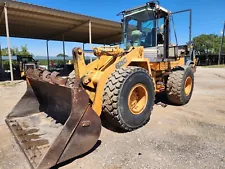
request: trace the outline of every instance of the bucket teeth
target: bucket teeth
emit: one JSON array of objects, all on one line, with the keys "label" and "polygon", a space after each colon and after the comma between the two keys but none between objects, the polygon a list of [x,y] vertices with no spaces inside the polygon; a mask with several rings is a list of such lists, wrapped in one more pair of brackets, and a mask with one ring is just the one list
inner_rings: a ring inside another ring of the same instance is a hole
[{"label": "bucket teeth", "polygon": [[74,87],[73,82],[69,82],[68,84],[68,79],[70,78],[66,77],[68,78],[64,78],[60,77],[60,73],[55,71],[53,72],[52,73],[46,70],[42,70],[40,69],[34,70],[28,69],[26,75],[27,73],[27,76],[36,80],[44,81],[50,83],[57,84],[61,86]]},{"label": "bucket teeth", "polygon": [[60,85],[65,86],[67,82],[67,78],[62,78],[59,76],[59,72],[54,71],[54,72],[51,73],[51,81],[56,84]]},{"label": "bucket teeth", "polygon": [[13,127],[16,127],[18,125],[16,124],[12,124]]},{"label": "bucket teeth", "polygon": [[35,70],[34,69],[33,76],[34,78],[38,79],[42,79],[42,75],[43,71],[39,69]]},{"label": "bucket teeth", "polygon": [[42,79],[42,75],[44,70],[40,69],[34,69],[36,70],[32,69],[28,69],[26,72],[26,74],[27,76],[38,80]]},{"label": "bucket teeth", "polygon": [[51,82],[51,77],[50,79],[51,74],[52,73],[48,71],[44,71],[42,77],[43,77],[43,81],[50,82]]}]

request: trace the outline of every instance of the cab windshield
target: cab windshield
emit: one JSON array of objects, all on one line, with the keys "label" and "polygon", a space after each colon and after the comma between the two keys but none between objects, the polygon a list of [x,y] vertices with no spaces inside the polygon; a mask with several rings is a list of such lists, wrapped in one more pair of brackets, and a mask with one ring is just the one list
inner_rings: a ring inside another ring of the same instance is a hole
[{"label": "cab windshield", "polygon": [[133,46],[135,47],[139,46],[143,46],[144,48],[157,46],[157,33],[164,31],[162,30],[157,30],[157,26],[160,19],[155,19],[155,16],[154,11],[145,9],[146,10],[141,11],[137,13],[126,15],[125,13],[124,20],[124,44],[127,49],[128,49]]}]

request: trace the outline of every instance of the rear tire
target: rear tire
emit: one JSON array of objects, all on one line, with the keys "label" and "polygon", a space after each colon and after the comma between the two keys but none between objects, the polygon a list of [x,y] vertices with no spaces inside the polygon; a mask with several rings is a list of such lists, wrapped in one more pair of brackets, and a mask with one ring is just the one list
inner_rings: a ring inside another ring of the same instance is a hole
[{"label": "rear tire", "polygon": [[167,94],[168,100],[172,103],[176,105],[184,105],[188,103],[192,95],[194,84],[194,75],[192,70],[191,67],[188,67],[188,68],[184,70],[180,70],[174,71],[169,75],[167,83]]},{"label": "rear tire", "polygon": [[112,73],[107,82],[104,89],[103,102],[103,111],[106,118],[113,126],[118,127],[126,131],[130,131],[138,128],[144,125],[149,121],[152,109],[154,104],[155,94],[153,79],[145,69],[138,67],[130,66],[128,67],[119,69]]}]

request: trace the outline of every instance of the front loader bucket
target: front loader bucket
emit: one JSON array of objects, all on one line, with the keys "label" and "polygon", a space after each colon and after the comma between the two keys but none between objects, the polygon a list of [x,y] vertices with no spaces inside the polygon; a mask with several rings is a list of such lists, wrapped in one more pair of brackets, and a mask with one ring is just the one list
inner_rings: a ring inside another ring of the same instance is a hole
[{"label": "front loader bucket", "polygon": [[24,153],[32,167],[32,168],[43,169],[48,168],[67,160],[85,153],[95,145],[99,137],[101,129],[101,123],[100,119],[92,109],[89,104],[89,97],[83,88],[79,86],[79,81],[75,81],[75,83],[68,82],[68,80],[64,79],[60,81],[57,77],[57,73],[42,72],[36,69],[35,71],[27,73],[27,91],[11,112],[6,118],[6,122],[14,136],[18,144]]}]

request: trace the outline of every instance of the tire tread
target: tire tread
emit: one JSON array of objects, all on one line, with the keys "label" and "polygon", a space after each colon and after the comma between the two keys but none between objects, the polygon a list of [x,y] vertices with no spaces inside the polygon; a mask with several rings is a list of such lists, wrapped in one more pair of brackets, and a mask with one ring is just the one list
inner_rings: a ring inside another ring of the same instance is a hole
[{"label": "tire tread", "polygon": [[[131,128],[127,125],[125,123],[118,112],[118,106],[117,102],[119,98],[119,92],[125,80],[133,73],[137,71],[145,72],[145,73],[149,74],[146,70],[140,67],[133,66],[130,66],[126,67],[118,69],[113,73],[111,75],[106,83],[104,90],[103,99],[103,111],[108,121],[110,121],[110,123],[116,127],[118,127],[126,131],[131,131],[135,129],[137,128]],[[144,126],[150,119],[149,117],[142,126]],[[154,85],[152,77],[150,76],[151,83]],[[153,108],[152,106],[151,110],[152,112],[152,108]]]},{"label": "tire tread", "polygon": [[[188,102],[183,99],[182,95],[184,91],[183,90],[183,86],[182,86],[184,79],[185,73],[188,69],[184,70],[177,70],[170,73],[168,78],[166,88],[168,100],[172,103],[173,103],[177,105],[183,105],[187,103]],[[194,78],[193,80],[193,85],[194,83]]]}]

